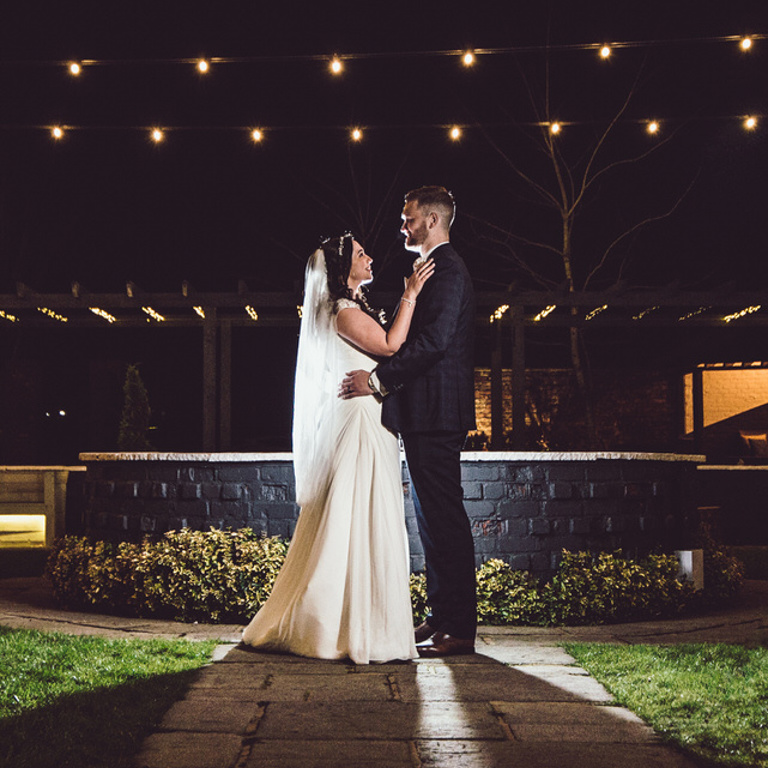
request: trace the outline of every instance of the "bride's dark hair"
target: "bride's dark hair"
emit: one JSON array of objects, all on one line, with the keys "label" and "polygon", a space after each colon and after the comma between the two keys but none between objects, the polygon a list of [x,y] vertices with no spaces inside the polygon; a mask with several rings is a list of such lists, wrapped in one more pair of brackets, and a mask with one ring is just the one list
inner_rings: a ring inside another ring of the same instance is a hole
[{"label": "bride's dark hair", "polygon": [[357,297],[353,297],[352,292],[347,284],[351,268],[354,235],[350,232],[346,232],[339,237],[323,239],[320,246],[324,253],[326,266],[328,288],[330,297],[333,302],[343,298],[352,300],[359,304],[361,308],[380,322],[384,324],[383,312],[374,310],[368,302],[367,295],[364,287],[360,286]]}]

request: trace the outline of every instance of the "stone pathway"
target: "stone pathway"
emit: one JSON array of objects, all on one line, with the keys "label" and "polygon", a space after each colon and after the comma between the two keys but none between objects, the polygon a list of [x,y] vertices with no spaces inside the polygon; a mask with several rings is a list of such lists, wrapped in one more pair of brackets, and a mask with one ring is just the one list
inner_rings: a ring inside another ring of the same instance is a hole
[{"label": "stone pathway", "polygon": [[237,647],[219,646],[219,660],[201,671],[185,698],[169,709],[156,732],[146,740],[135,764],[142,768],[329,768],[339,766],[375,766],[383,768],[491,768],[520,765],[526,768],[691,768],[694,764],[661,742],[651,729],[629,711],[612,703],[612,697],[560,648],[524,641],[512,643],[495,636],[481,637],[480,652],[474,656],[365,666],[260,653]]}]

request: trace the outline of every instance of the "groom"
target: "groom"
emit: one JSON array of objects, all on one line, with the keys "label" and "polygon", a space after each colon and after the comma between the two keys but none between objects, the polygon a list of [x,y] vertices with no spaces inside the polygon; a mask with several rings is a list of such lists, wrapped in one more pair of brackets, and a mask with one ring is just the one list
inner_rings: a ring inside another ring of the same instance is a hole
[{"label": "groom", "polygon": [[443,187],[426,186],[407,193],[401,217],[406,249],[435,260],[435,271],[419,295],[408,338],[397,354],[381,362],[373,372],[353,371],[341,383],[351,397],[377,393],[383,397],[382,423],[389,429],[401,433],[413,486],[416,515],[425,555],[428,597],[431,613],[415,632],[418,653],[424,657],[438,657],[475,652],[476,610],[474,552],[471,529],[463,503],[460,454],[468,430],[475,428],[473,354],[474,297],[471,280],[465,265],[450,243],[449,231],[455,215],[454,196]]}]

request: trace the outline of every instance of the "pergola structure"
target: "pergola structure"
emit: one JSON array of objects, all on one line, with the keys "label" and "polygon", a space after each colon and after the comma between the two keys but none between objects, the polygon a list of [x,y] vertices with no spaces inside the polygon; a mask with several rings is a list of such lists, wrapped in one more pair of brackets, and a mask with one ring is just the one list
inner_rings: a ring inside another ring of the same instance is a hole
[{"label": "pergola structure", "polygon": [[[53,323],[75,328],[101,327],[106,323],[115,328],[196,327],[201,331],[203,370],[203,450],[224,452],[231,448],[231,328],[256,325],[264,327],[298,327],[302,294],[295,292],[254,292],[241,281],[236,292],[197,292],[185,281],[178,292],[145,292],[130,281],[122,293],[92,293],[74,282],[70,293],[39,293],[19,283],[15,294],[0,294],[0,329],[20,323],[27,327],[45,327]],[[574,293],[565,290],[478,292],[477,297],[477,324],[494,326],[491,359],[491,398],[493,447],[498,447],[503,429],[502,370],[503,330],[511,331],[512,389],[512,449],[524,449],[526,327],[652,328],[691,327],[715,328],[768,326],[768,292],[737,292],[724,289],[714,292],[680,292],[673,289],[626,289]],[[698,446],[703,430],[702,368],[693,369],[694,443]],[[381,293],[375,295],[376,304],[393,307],[398,296]]]}]

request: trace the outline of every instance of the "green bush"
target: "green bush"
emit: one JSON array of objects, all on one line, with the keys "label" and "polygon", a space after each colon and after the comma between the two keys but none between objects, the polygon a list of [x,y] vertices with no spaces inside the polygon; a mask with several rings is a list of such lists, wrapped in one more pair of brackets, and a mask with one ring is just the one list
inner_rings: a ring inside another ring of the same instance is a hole
[{"label": "green bush", "polygon": [[160,541],[145,540],[140,544],[95,542],[79,537],[66,537],[56,542],[47,566],[46,574],[52,583],[56,598],[65,605],[103,609],[143,616],[151,616],[189,621],[238,622],[249,620],[266,599],[287,552],[287,543],[281,539],[260,536],[249,529],[201,532],[184,529],[167,533]]},{"label": "green bush", "polygon": [[491,559],[483,564],[476,572],[477,594],[477,614],[479,623],[495,625],[518,624],[538,624],[544,622],[544,612],[538,580],[526,571],[513,570],[507,563],[499,559]]},{"label": "green bush", "polygon": [[[57,599],[66,606],[179,620],[239,623],[249,621],[266,599],[285,558],[288,543],[280,538],[260,536],[249,529],[199,532],[187,529],[169,532],[160,540],[145,539],[141,544],[95,542],[83,537],[66,537],[55,542],[46,570]],[[731,598],[739,587],[744,574],[740,563],[717,549],[705,553],[705,592],[695,595],[691,586],[677,579],[678,561],[673,555],[653,555],[641,561],[626,559],[619,553],[565,553],[553,580],[544,584],[525,571],[516,571],[499,559],[488,560],[476,572],[479,623],[485,624],[574,624],[605,623],[674,616],[689,607],[708,606]],[[425,574],[411,574],[410,589],[415,623],[422,621],[428,611]]]},{"label": "green bush", "polygon": [[653,555],[642,561],[636,562],[623,558],[620,553],[601,553],[595,556],[585,552],[565,553],[553,580],[542,589],[542,599],[549,622],[557,624],[590,624],[627,621],[671,616],[680,613],[693,595],[693,586],[678,579],[678,561],[674,555]]}]

